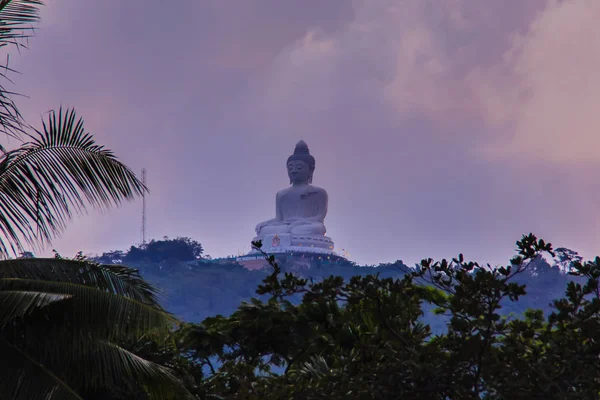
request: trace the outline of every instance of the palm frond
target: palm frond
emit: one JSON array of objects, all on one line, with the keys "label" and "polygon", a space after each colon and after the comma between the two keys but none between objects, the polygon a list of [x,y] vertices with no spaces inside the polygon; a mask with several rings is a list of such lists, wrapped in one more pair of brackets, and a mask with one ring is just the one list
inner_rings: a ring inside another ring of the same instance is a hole
[{"label": "palm frond", "polygon": [[330,368],[326,360],[320,355],[310,356],[310,361],[305,362],[299,371],[301,375],[307,376],[313,379],[319,379],[325,376],[330,372]]},{"label": "palm frond", "polygon": [[0,279],[0,291],[8,290],[13,291],[18,290],[48,292],[58,292],[72,295],[72,299],[68,304],[57,309],[49,306],[42,311],[38,312],[40,324],[35,324],[32,316],[27,322],[31,328],[36,329],[48,319],[53,319],[61,322],[47,328],[59,330],[79,329],[110,338],[135,338],[147,333],[161,334],[166,333],[175,320],[169,313],[132,299],[95,289],[87,286],[65,282],[58,282],[21,279]]},{"label": "palm frond", "polygon": [[[153,333],[166,334],[176,319],[158,305],[157,290],[142,279],[137,270],[122,266],[102,265],[87,261],[51,258],[47,259],[21,259],[0,261],[0,355],[0,393],[16,393],[16,399],[72,399],[72,393],[122,385],[138,385],[152,395],[152,399],[186,398],[190,395],[182,389],[182,385],[168,369],[144,359],[118,346],[114,341],[124,341]],[[10,382],[1,382],[6,375]],[[38,382],[38,374],[44,378]]]},{"label": "palm frond", "polygon": [[[27,375],[33,366],[40,375],[47,375],[42,383],[43,393],[47,393],[53,390],[62,389],[75,393],[93,392],[98,389],[134,385],[144,389],[153,400],[194,398],[183,387],[182,383],[169,369],[150,361],[144,359],[112,342],[94,339],[84,335],[70,337],[67,345],[60,343],[62,354],[46,351],[48,346],[62,340],[51,334],[44,345],[23,349],[6,342],[0,337],[0,349],[7,348],[6,357],[0,359],[0,372],[7,371],[19,366],[10,377],[12,382],[0,383],[0,393],[8,393],[1,390],[7,388],[18,389],[19,382],[31,381],[32,377]],[[22,398],[40,398],[63,399],[59,397],[19,397]]]},{"label": "palm frond", "polygon": [[65,294],[41,292],[17,290],[19,291],[0,291],[0,332],[7,324],[36,310],[44,307],[55,302],[61,301],[72,297],[71,295]]},{"label": "palm frond", "polygon": [[[45,326],[41,333],[45,335],[50,331],[68,331],[74,328],[86,332],[93,332],[96,337],[107,338],[136,338],[145,333],[166,333],[177,321],[172,315],[161,308],[157,301],[154,288],[141,279],[135,270],[128,270],[124,267],[104,266],[82,261],[54,259],[20,259],[0,262],[0,293],[20,291],[43,293],[53,293],[71,296],[70,300],[57,307],[48,306],[28,318],[27,329],[34,336],[32,340],[37,341],[35,330]],[[51,326],[47,326],[48,319],[62,322]]]},{"label": "palm frond", "polygon": [[84,212],[87,204],[102,209],[120,205],[123,200],[130,200],[148,190],[131,170],[117,159],[111,151],[96,143],[91,135],[85,132],[82,119],[76,117],[75,111],[71,109],[64,112],[61,108],[58,113],[51,112],[47,121],[43,122],[43,130],[30,135],[30,141],[15,150],[7,152],[0,161],[0,253],[8,254],[23,251],[22,241],[37,248],[50,240],[63,230],[73,211]]},{"label": "palm frond", "polygon": [[[23,42],[33,34],[34,30],[33,24],[39,21],[39,10],[43,4],[43,0],[0,0],[0,47],[4,47],[8,45],[14,45],[18,48],[25,47]],[[23,118],[12,98],[16,94],[9,91],[2,85],[0,85],[0,130],[1,132],[17,138],[25,133]],[[8,68],[9,59],[7,56],[6,65],[0,68],[0,77],[4,78],[8,80],[8,72],[16,72]]]},{"label": "palm frond", "polygon": [[83,400],[65,381],[56,375],[48,368],[31,357],[20,349],[0,337],[0,352],[2,356],[0,359],[0,391],[2,398],[7,398],[15,400],[47,400],[51,399],[72,400]]},{"label": "palm frond", "polygon": [[[144,387],[152,399],[178,399],[191,398],[190,394],[184,389],[181,381],[168,369],[153,362],[144,359],[114,343],[106,341],[96,341],[94,342],[82,343],[79,347],[86,350],[79,353],[80,359],[68,366],[65,372],[74,386],[90,388],[117,387],[128,382],[132,382]],[[79,365],[83,368],[69,368]],[[93,367],[89,367],[91,360],[94,364]],[[84,373],[80,370],[87,368]]]},{"label": "palm frond", "polygon": [[74,260],[58,258],[24,258],[0,261],[0,278],[26,278],[47,281],[65,282],[81,284],[119,295],[138,300],[144,303],[158,306],[158,289],[144,280],[136,269],[120,265],[104,265],[88,261]]},{"label": "palm frond", "polygon": [[40,7],[44,5],[42,0],[0,0],[0,47],[11,44],[20,45],[19,40],[25,39],[31,36],[34,28],[31,25],[39,21],[39,13]]},{"label": "palm frond", "polygon": [[[12,97],[18,94],[8,91],[4,85],[0,84],[0,132],[10,137],[20,139],[26,131],[26,125],[22,115]],[[9,58],[7,55],[6,66],[0,66],[0,78],[3,78],[10,82],[8,76],[8,72],[15,72],[8,67]],[[4,147],[0,146],[0,153],[5,151]]]}]

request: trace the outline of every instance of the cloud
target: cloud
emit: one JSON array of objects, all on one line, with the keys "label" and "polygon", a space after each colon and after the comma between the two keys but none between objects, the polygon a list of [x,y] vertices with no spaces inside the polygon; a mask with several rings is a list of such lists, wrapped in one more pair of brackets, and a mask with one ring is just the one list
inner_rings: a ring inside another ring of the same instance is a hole
[{"label": "cloud", "polygon": [[[514,125],[514,134],[505,145],[490,150],[493,155],[533,158],[544,162],[571,165],[581,163],[598,163],[600,159],[596,150],[600,144],[598,129],[600,118],[597,107],[600,102],[600,76],[597,72],[600,68],[600,30],[596,22],[600,17],[600,3],[588,0],[572,1],[551,1],[546,9],[533,20],[526,35],[515,36],[512,47],[505,53],[503,68],[508,72],[513,95],[503,92],[499,85],[493,86],[498,93],[504,94],[502,104],[512,104],[505,113],[507,119]],[[495,73],[498,69],[491,69],[487,77],[488,82],[494,79],[500,83]],[[488,117],[500,108],[488,103]],[[485,101],[487,95],[483,90],[478,92]],[[494,127],[495,118],[487,118],[488,122]]]},{"label": "cloud", "polygon": [[[96,137],[135,170],[147,167],[152,192],[148,199],[150,236],[191,235],[201,241],[212,255],[235,254],[237,249],[248,249],[256,222],[272,217],[274,192],[286,185],[284,162],[298,139],[305,139],[317,159],[316,184],[329,190],[331,210],[325,222],[338,248],[346,248],[360,262],[378,262],[401,257],[411,261],[423,256],[451,256],[463,249],[480,259],[504,261],[521,233],[533,231],[562,245],[576,244],[590,253],[598,249],[597,205],[600,189],[590,184],[597,178],[596,144],[598,77],[598,0],[527,0],[474,2],[465,0],[328,0],[236,2],[181,0],[177,7],[165,7],[165,0],[108,1],[95,4],[75,0],[50,3],[30,50],[17,57],[16,89],[32,97],[21,108],[34,124],[41,113],[60,104],[75,105]],[[126,246],[139,239],[139,203],[99,216],[93,213],[75,222],[57,246],[62,252],[99,251]]]},{"label": "cloud", "polygon": [[[600,115],[595,109],[600,100],[600,48],[597,44],[600,32],[595,22],[600,18],[600,3],[594,0],[492,3],[476,8],[471,2],[456,0],[449,2],[407,0],[392,1],[355,2],[355,18],[340,30],[326,34],[312,30],[280,54],[262,85],[258,118],[285,121],[273,128],[282,131],[284,123],[314,124],[323,119],[323,113],[340,103],[340,97],[359,96],[382,103],[386,120],[400,122],[418,117],[458,129],[479,128],[478,136],[468,150],[486,157],[516,159],[525,157],[551,163],[596,162],[596,149],[600,140],[595,128],[600,125]],[[528,19],[514,18],[523,13]]]},{"label": "cloud", "polygon": [[[264,80],[259,83],[256,97],[262,100],[258,108],[265,111],[259,118],[276,116],[287,121],[307,112],[318,113],[347,95],[366,96],[368,100],[383,102],[382,106],[394,112],[385,117],[397,121],[421,117],[444,124],[466,125],[485,116],[486,121],[506,121],[510,112],[498,110],[497,102],[510,98],[512,91],[504,89],[494,98],[492,94],[505,86],[496,66],[502,59],[507,37],[522,29],[525,22],[518,14],[531,15],[538,9],[522,2],[512,2],[510,7],[496,4],[475,8],[468,2],[461,0],[440,3],[435,1],[405,0],[401,1],[354,1],[354,20],[335,31],[327,34],[311,30],[301,39],[281,52]],[[492,24],[503,25],[504,30],[499,32]]]},{"label": "cloud", "polygon": [[[584,184],[596,171],[578,166],[583,161],[597,164],[596,153],[598,118],[593,106],[599,103],[598,71],[598,3],[593,0],[488,2],[478,6],[466,0],[439,1],[405,0],[401,1],[354,1],[354,18],[333,32],[310,30],[302,38],[286,47],[250,90],[247,105],[264,138],[304,138],[321,150],[326,170],[317,172],[339,200],[337,212],[329,218],[342,232],[340,239],[390,258],[399,251],[386,237],[393,238],[423,255],[435,246],[441,255],[474,241],[484,243],[476,255],[491,258],[511,252],[510,243],[522,233],[533,231],[559,241],[580,241],[582,248],[597,249],[588,216],[599,213],[567,193],[579,192],[596,199],[600,192]],[[361,225],[360,242],[343,234],[353,226]],[[339,179],[348,179],[356,184],[337,184]],[[492,249],[497,242],[507,243],[507,247]],[[352,178],[339,178],[352,169]],[[565,193],[556,193],[556,185],[560,184]],[[582,223],[587,227],[581,231],[574,227]]]}]

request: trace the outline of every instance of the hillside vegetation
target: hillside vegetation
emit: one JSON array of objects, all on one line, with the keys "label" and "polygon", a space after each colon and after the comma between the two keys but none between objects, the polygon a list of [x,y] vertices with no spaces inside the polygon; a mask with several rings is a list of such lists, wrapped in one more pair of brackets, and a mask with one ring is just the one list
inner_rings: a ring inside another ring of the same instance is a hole
[{"label": "hillside vegetation", "polygon": [[[274,257],[268,257],[268,270],[250,272],[232,262],[197,259],[168,263],[139,262],[137,266],[145,278],[160,285],[167,294],[165,306],[189,321],[171,333],[171,340],[158,342],[146,338],[124,346],[148,360],[169,367],[197,398],[294,399],[356,398],[373,399],[409,398],[414,399],[572,399],[597,398],[600,394],[600,368],[598,364],[600,325],[600,257],[588,263],[566,248],[557,249],[529,234],[517,243],[517,255],[504,266],[492,267],[465,260],[462,254],[451,260],[424,260],[412,269],[400,262],[370,268],[346,263],[314,266],[302,275],[286,271]],[[130,393],[103,398],[119,399],[132,398]]]},{"label": "hillside vegetation", "polygon": [[[147,245],[132,246],[126,251],[107,251],[93,260],[105,264],[123,264],[138,269],[143,277],[160,289],[165,308],[187,322],[198,322],[215,315],[230,315],[240,304],[256,295],[256,287],[273,271],[265,260],[265,270],[252,271],[245,269],[233,259],[215,260],[202,258],[203,250],[202,245],[196,240],[186,237],[180,237],[172,239],[166,237],[161,240],[152,240]],[[551,309],[551,301],[564,295],[565,284],[574,278],[565,272],[571,260],[581,260],[576,253],[564,248],[560,248],[555,251],[556,255],[548,261],[541,256],[533,260],[528,268],[516,277],[515,281],[527,285],[527,294],[516,303],[505,302],[502,313],[507,315],[511,313],[521,315],[529,308],[539,308],[548,313]],[[301,273],[304,277],[318,281],[333,275],[349,280],[354,276],[377,275],[381,278],[401,278],[408,272],[414,271],[414,266],[408,266],[400,260],[375,266],[361,266],[347,260],[335,263],[313,260],[310,269]],[[445,322],[427,312],[423,318],[435,328],[445,328]],[[301,296],[292,296],[292,301],[300,302]],[[282,264],[282,270],[286,272],[286,265]]]}]

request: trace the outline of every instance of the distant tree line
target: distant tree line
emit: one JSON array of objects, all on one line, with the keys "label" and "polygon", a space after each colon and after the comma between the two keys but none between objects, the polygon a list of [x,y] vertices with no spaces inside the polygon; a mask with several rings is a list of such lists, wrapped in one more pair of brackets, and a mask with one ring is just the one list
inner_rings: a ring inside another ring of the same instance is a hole
[{"label": "distant tree line", "polygon": [[108,251],[97,257],[93,257],[94,261],[104,264],[137,264],[141,262],[158,264],[165,262],[171,262],[175,263],[198,260],[202,258],[204,250],[202,246],[199,242],[188,237],[178,237],[174,239],[170,239],[166,236],[161,240],[152,240],[145,244],[137,245],[132,245],[127,251],[117,250]]}]

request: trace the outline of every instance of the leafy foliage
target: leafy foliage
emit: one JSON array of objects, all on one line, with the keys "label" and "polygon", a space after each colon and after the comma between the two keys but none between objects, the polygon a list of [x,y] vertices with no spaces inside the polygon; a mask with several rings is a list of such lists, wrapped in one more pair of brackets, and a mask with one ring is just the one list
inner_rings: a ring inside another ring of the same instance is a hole
[{"label": "leafy foliage", "polygon": [[[136,271],[119,265],[103,265],[90,262],[80,255],[73,261],[58,256],[53,259],[36,259],[31,252],[24,251],[23,245],[40,248],[63,230],[67,221],[76,213],[85,211],[87,206],[103,209],[134,198],[147,190],[127,166],[118,161],[111,151],[97,144],[72,109],[50,112],[40,131],[26,124],[12,98],[14,94],[0,84],[0,131],[19,140],[26,138],[19,148],[8,151],[0,145],[0,258],[21,254],[17,260],[0,261],[0,397],[14,399],[77,399],[96,393],[103,388],[133,385],[152,398],[182,398],[188,395],[169,369],[140,357],[119,344],[138,340],[143,335],[157,338],[165,335],[176,320],[159,306],[154,287],[145,282]],[[15,44],[18,49],[34,30],[31,24],[38,21],[42,0],[0,0],[0,48]],[[7,79],[10,71],[7,64],[0,72],[1,77]]]},{"label": "leafy foliage", "polygon": [[117,250],[113,250],[103,253],[99,256],[93,258],[95,261],[108,264],[119,264],[123,263],[132,264],[154,264],[162,266],[179,263],[198,260],[201,259],[204,250],[202,246],[199,242],[188,237],[178,237],[172,240],[164,236],[163,240],[151,240],[150,242],[136,246],[132,245],[127,251]]},{"label": "leafy foliage", "polygon": [[85,133],[82,118],[77,119],[74,110],[61,111],[57,114],[51,111],[48,121],[43,124],[43,131],[36,131],[35,135],[29,135],[30,140],[17,149],[4,153],[0,161],[0,252],[6,254],[23,252],[22,243],[23,239],[28,245],[39,245],[51,239],[63,229],[67,220],[71,218],[73,210],[77,212],[85,210],[86,204],[101,208],[119,204],[124,200],[131,199],[147,190],[130,169],[118,161],[111,151],[95,143],[91,135]]},{"label": "leafy foliage", "polygon": [[[171,373],[177,377],[184,390],[191,395],[199,395],[198,389],[203,376],[202,367],[197,363],[188,357],[181,345],[181,338],[186,330],[185,325],[163,337],[144,336],[137,340],[123,342],[120,346],[144,359],[161,366],[168,368]],[[129,380],[126,385],[108,387],[102,390],[96,390],[86,393],[85,398],[89,400],[150,400],[151,398],[142,381]]]},{"label": "leafy foliage", "polygon": [[186,237],[181,237],[174,239],[169,239],[165,237],[163,240],[153,240],[146,244],[139,247],[132,246],[125,256],[125,261],[130,262],[143,261],[156,263],[160,263],[164,261],[179,262],[190,261],[199,259],[203,251],[202,246],[198,242]]},{"label": "leafy foliage", "polygon": [[168,398],[177,391],[177,380],[170,370],[149,361],[122,347],[118,343],[136,340],[146,334],[158,338],[167,334],[176,320],[159,306],[155,288],[144,281],[136,271],[122,266],[96,264],[81,258],[73,260],[64,259],[57,255],[54,259],[25,258],[0,262],[0,346],[3,356],[0,360],[0,393],[10,393],[13,399],[80,399],[83,392],[131,384],[132,380],[143,385],[144,391],[158,398]]},{"label": "leafy foliage", "polygon": [[[572,261],[569,271],[576,280],[568,282],[564,298],[555,300],[547,318],[541,310],[529,310],[519,317],[502,314],[503,305],[519,302],[528,290],[518,279],[540,264],[541,254],[554,254],[551,245],[528,234],[517,243],[518,254],[506,266],[495,268],[465,261],[462,255],[452,260],[423,260],[418,268],[398,278],[382,278],[378,275],[356,276],[348,280],[338,276],[331,276],[316,282],[281,269],[274,258],[270,258],[273,269],[256,291],[264,300],[256,298],[244,303],[229,317],[217,315],[185,328],[183,351],[208,372],[198,388],[200,394],[223,398],[273,399],[286,398],[318,399],[327,398],[498,399],[528,398],[563,399],[597,398],[600,394],[600,368],[597,362],[599,351],[597,338],[600,333],[600,296],[599,292],[600,258],[590,262]],[[428,305],[448,323],[445,332],[434,333],[422,317]],[[288,298],[301,294],[301,303],[293,304]]]},{"label": "leafy foliage", "polygon": [[[13,45],[18,48],[23,47],[23,41],[32,35],[33,29],[32,24],[39,20],[39,7],[43,4],[42,0],[0,0],[0,48],[6,48],[6,46]],[[20,112],[12,98],[16,94],[6,89],[5,85],[0,85],[0,132],[16,138],[19,138],[27,129],[26,125]],[[8,80],[8,72],[15,72],[8,67],[8,57],[5,65],[0,71],[0,77]]]},{"label": "leafy foliage", "polygon": [[[47,243],[64,229],[66,221],[72,217],[73,213],[85,211],[86,206],[101,208],[118,205],[124,200],[130,200],[147,190],[128,167],[118,161],[111,151],[97,144],[89,133],[85,132],[82,119],[77,117],[73,109],[51,111],[40,131],[26,124],[12,98],[15,94],[0,84],[0,131],[23,142],[19,148],[8,151],[0,145],[0,255],[4,258],[11,255],[16,256],[24,252],[23,245],[38,248]],[[20,48],[33,31],[33,24],[39,20],[39,9],[44,3],[40,0],[0,0],[0,47],[11,45]],[[0,77],[8,80],[8,73],[13,71],[6,65],[0,72]]]},{"label": "leafy foliage", "polygon": [[125,252],[121,250],[110,250],[112,251],[103,252],[101,256],[92,257],[93,261],[104,264],[123,264],[125,256]]},{"label": "leafy foliage", "polygon": [[256,288],[261,282],[264,277],[268,275],[268,271],[249,271],[234,262],[215,263],[202,260],[191,262],[166,262],[160,263],[132,262],[131,265],[139,269],[143,277],[161,289],[164,296],[163,301],[164,307],[181,319],[190,322],[199,322],[208,317],[218,314],[228,315],[235,311],[241,302],[255,295]]}]

